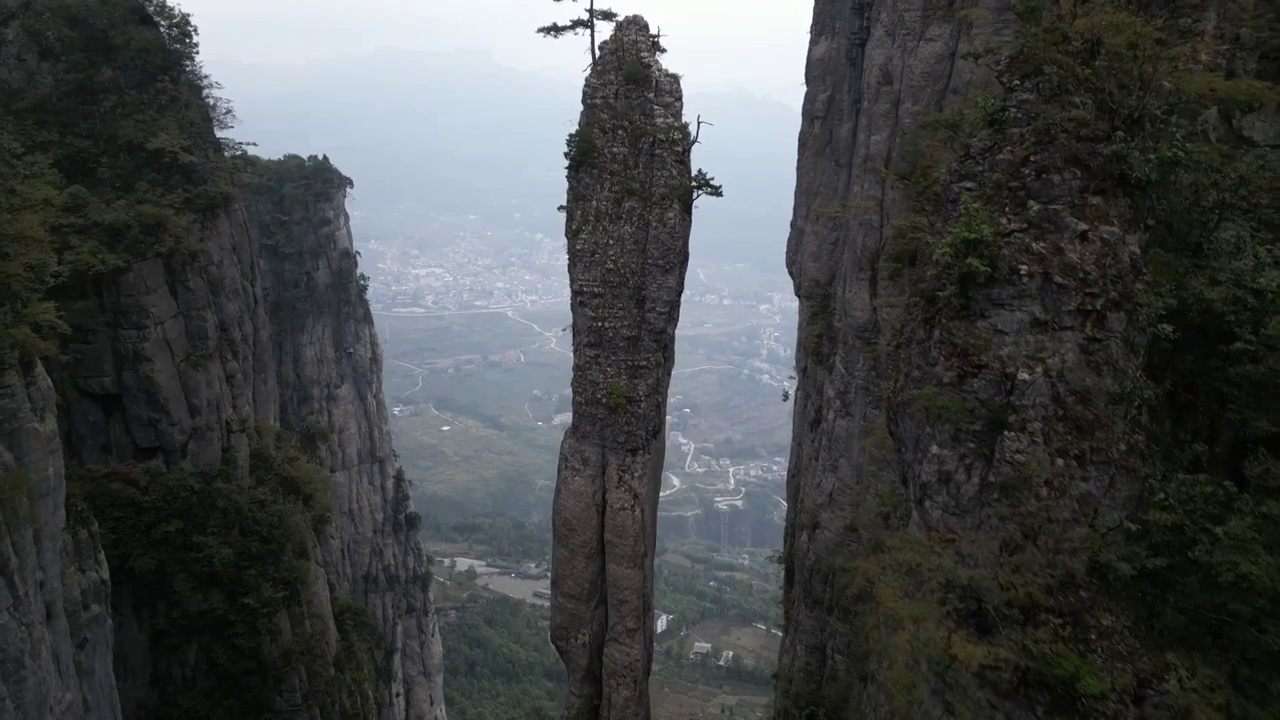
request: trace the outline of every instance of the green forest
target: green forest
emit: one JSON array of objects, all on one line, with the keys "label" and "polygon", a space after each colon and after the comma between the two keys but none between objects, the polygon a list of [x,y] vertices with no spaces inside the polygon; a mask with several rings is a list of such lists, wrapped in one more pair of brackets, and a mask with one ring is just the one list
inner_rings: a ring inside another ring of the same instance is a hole
[{"label": "green forest", "polygon": [[481,596],[453,621],[444,623],[441,629],[445,662],[445,695],[450,717],[459,720],[519,720],[551,717],[561,701],[564,682],[564,669],[549,640],[546,610],[516,599],[496,594],[485,595],[484,591],[472,590],[471,594]]},{"label": "green forest", "polygon": [[[22,72],[0,74],[0,211],[7,235],[0,249],[0,282],[7,290],[0,305],[0,348],[49,355],[66,327],[53,300],[90,278],[118,270],[132,259],[156,256],[191,257],[201,217],[235,199],[234,178],[214,137],[217,100],[196,59],[195,30],[189,19],[161,0],[151,0],[146,4],[108,3],[91,10],[72,0],[49,0],[36,12],[25,13],[21,29],[13,29],[27,57],[26,73],[48,73],[50,82],[38,83]],[[148,11],[160,19],[157,33]],[[52,84],[70,91],[50,92]]]},{"label": "green forest", "polygon": [[551,528],[549,522],[521,520],[505,513],[478,513],[462,519],[446,521],[429,512],[423,515],[422,536],[429,541],[473,544],[484,548],[490,558],[517,562],[536,561],[549,561],[551,554]]},{"label": "green forest", "polygon": [[717,618],[745,625],[760,624],[774,628],[781,627],[780,589],[749,577],[742,577],[698,568],[687,568],[665,562],[657,562],[655,570],[655,607],[668,614],[675,616],[677,625],[693,625],[706,619]]}]

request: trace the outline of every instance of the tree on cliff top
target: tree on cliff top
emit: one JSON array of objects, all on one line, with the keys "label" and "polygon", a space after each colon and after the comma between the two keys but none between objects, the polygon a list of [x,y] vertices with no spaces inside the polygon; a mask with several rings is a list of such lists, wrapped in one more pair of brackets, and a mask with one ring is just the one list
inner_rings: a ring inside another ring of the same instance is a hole
[{"label": "tree on cliff top", "polygon": [[[597,22],[614,23],[619,19],[619,14],[612,9],[595,7],[595,0],[588,0],[588,6],[580,17],[573,18],[568,23],[553,23],[537,28],[536,32],[546,37],[559,38],[568,35],[588,34],[590,41],[591,67],[595,65],[597,58],[596,26]],[[661,30],[651,35],[655,52],[659,54],[665,53],[666,49],[661,43]],[[551,0],[559,4],[565,0]],[[572,0],[575,4],[579,0]]]},{"label": "tree on cliff top", "polygon": [[142,0],[142,4],[158,26],[171,52],[180,63],[184,74],[199,87],[203,98],[208,105],[215,129],[219,132],[225,132],[233,127],[236,119],[233,108],[229,100],[216,93],[224,88],[206,72],[199,58],[199,32],[190,15],[166,0]]},{"label": "tree on cliff top", "polygon": [[235,195],[210,129],[226,129],[230,109],[212,94],[218,88],[199,67],[195,26],[167,0],[121,3],[86,4],[75,0],[49,0],[0,14],[0,33],[16,59],[0,77],[0,225],[9,231],[0,246],[0,286],[14,289],[0,303],[0,352],[14,349],[42,355],[56,351],[56,337],[66,329],[48,292],[53,286],[83,287],[85,279],[119,270],[139,258],[182,255],[200,247],[198,227],[202,214],[222,208]]},{"label": "tree on cliff top", "polygon": [[[565,23],[553,23],[537,28],[536,32],[541,35],[552,38],[558,38],[568,35],[588,34],[590,41],[591,66],[594,67],[597,57],[596,22],[612,23],[617,21],[618,13],[610,8],[595,8],[595,0],[588,0],[588,6],[583,12],[581,16],[573,18]],[[559,4],[565,0],[552,0]],[[575,4],[579,0],[572,0]]]}]

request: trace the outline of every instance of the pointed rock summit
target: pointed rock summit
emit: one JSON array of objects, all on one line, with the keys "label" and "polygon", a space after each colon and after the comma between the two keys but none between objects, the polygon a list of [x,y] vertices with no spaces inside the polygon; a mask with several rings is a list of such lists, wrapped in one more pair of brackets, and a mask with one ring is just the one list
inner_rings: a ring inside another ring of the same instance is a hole
[{"label": "pointed rock summit", "polygon": [[568,141],[568,199],[565,207],[573,330],[573,420],[562,441],[555,498],[551,637],[568,670],[569,688],[566,717],[572,720],[650,718],[648,680],[653,654],[653,569],[658,501],[665,454],[664,429],[677,325],[688,260],[693,194],[690,162],[691,136],[682,116],[682,92],[678,77],[660,66],[656,40],[642,16],[629,16],[618,22],[612,36],[601,44],[598,59],[585,82],[579,126]]}]

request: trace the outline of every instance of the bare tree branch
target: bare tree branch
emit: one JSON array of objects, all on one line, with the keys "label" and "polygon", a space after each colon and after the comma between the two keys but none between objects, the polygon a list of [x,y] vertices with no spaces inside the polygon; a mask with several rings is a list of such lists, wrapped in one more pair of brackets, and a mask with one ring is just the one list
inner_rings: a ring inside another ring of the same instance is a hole
[{"label": "bare tree branch", "polygon": [[687,147],[688,150],[692,150],[692,148],[700,142],[700,133],[701,129],[704,125],[711,126],[715,124],[702,120],[699,113],[696,120],[696,125],[693,132],[691,141]]}]

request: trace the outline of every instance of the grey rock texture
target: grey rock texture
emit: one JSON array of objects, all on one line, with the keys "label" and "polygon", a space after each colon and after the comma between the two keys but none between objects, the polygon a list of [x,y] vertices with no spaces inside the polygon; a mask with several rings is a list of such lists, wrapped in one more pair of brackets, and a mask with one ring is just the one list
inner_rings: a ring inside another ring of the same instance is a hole
[{"label": "grey rock texture", "polygon": [[[776,719],[953,717],[944,698],[952,690],[939,682],[907,712],[895,711],[886,669],[867,647],[859,595],[846,587],[844,562],[865,557],[871,542],[865,521],[878,487],[904,495],[907,531],[924,535],[966,533],[974,542],[963,562],[984,572],[994,565],[1004,518],[991,508],[997,483],[1014,478],[1032,457],[1064,468],[1055,435],[1069,427],[1061,409],[1063,398],[1077,398],[1082,409],[1097,407],[1099,390],[1134,367],[1127,320],[1114,289],[1134,284],[1137,244],[1118,229],[1079,221],[1083,190],[1072,176],[1049,176],[1028,183],[1025,220],[1001,225],[1006,244],[1026,249],[1012,277],[978,294],[965,333],[986,339],[977,357],[960,357],[928,311],[908,317],[899,310],[910,290],[880,270],[892,226],[915,212],[909,200],[888,177],[908,161],[912,134],[927,116],[990,87],[988,72],[962,56],[980,43],[1005,41],[1013,31],[1012,6],[1003,0],[980,0],[960,18],[930,2],[817,0],[812,23],[793,218],[786,259],[800,306],[793,440],[787,486],[784,587],[785,632],[778,664]],[[908,397],[940,387],[966,402],[1001,406],[1008,424],[995,439],[953,432]],[[1056,527],[1071,528],[1087,507],[1096,509],[1107,458],[1077,464],[1069,457],[1061,478],[1072,495],[1051,518]],[[983,167],[968,167],[950,188],[947,201],[953,204],[982,178]],[[979,717],[1023,717],[1016,703],[985,697]]]},{"label": "grey rock texture", "polygon": [[329,588],[336,594],[360,599],[374,613],[388,643],[390,672],[386,685],[387,697],[379,700],[382,718],[444,720],[440,638],[432,602],[430,565],[419,536],[419,518],[412,508],[408,483],[396,464],[382,387],[382,354],[370,309],[357,290],[357,264],[344,193],[335,193],[321,202],[290,210],[316,229],[304,235],[298,253],[283,256],[276,248],[263,247],[264,286],[278,377],[280,426],[304,435],[313,428],[327,428],[331,434],[319,449],[337,486],[338,508],[321,554]]},{"label": "grey rock texture", "polygon": [[[259,421],[293,430],[322,429],[330,437],[322,447],[339,498],[329,534],[312,553],[318,559],[312,596],[285,623],[316,625],[334,642],[331,598],[350,597],[362,602],[375,616],[389,655],[381,661],[383,696],[372,699],[363,716],[383,720],[444,720],[440,642],[430,595],[430,575],[406,481],[395,462],[381,388],[381,355],[367,303],[355,296],[356,262],[342,192],[333,192],[322,205],[299,209],[298,222],[308,224],[304,254],[283,259],[258,246],[258,225],[240,205],[232,207],[205,227],[200,257],[182,265],[156,259],[140,262],[79,299],[63,302],[73,332],[66,359],[53,366],[61,413],[56,410],[54,387],[40,364],[6,363],[0,390],[0,470],[30,486],[33,500],[5,499],[0,572],[6,580],[0,595],[0,718],[142,718],[155,707],[157,686],[182,682],[190,671],[150,645],[151,610],[126,587],[109,588],[109,574],[90,518],[68,525],[63,462],[82,465],[153,459],[211,469],[231,456],[247,462],[251,432]],[[302,317],[268,301],[283,274],[306,280],[314,291]],[[290,699],[306,681],[296,677],[281,695],[289,717],[331,717],[334,709],[310,708]]]},{"label": "grey rock texture", "polygon": [[[361,295],[343,185],[278,213],[262,214],[258,197],[227,199],[223,209],[205,214],[188,247],[163,258],[140,253],[116,273],[66,283],[55,297],[71,331],[62,355],[45,363],[0,355],[0,720],[107,720],[157,717],[168,691],[189,689],[204,679],[200,647],[170,647],[159,640],[163,612],[143,589],[112,581],[93,517],[67,490],[68,470],[136,461],[209,470],[248,465],[251,442],[261,424],[277,425],[314,440],[314,452],[332,476],[336,502],[327,534],[309,547],[312,583],[300,602],[279,618],[281,638],[318,637],[329,656],[303,659],[323,677],[284,677],[277,698],[280,719],[444,720],[439,636],[431,600],[428,559],[418,537],[419,521],[392,449],[381,384],[382,359],[368,306]],[[366,660],[377,676],[354,707],[316,697],[314,685],[330,680],[338,651],[337,603],[349,599],[371,611],[383,651]],[[5,80],[43,90],[61,90],[22,58],[26,16],[7,11],[0,63]],[[158,32],[136,0],[96,0],[75,6],[91,21],[96,11],[141,33]],[[299,252],[285,256],[263,243],[264,227],[278,229],[283,216]],[[198,116],[181,127],[199,135],[197,145],[218,152],[211,122]],[[302,300],[279,292],[287,281],[309,292]]]},{"label": "grey rock texture", "polygon": [[[231,456],[247,463],[251,435],[259,422],[276,423],[276,377],[271,349],[271,328],[264,309],[257,257],[243,210],[238,205],[212,217],[203,230],[199,257],[182,263],[155,258],[142,261],[62,302],[71,332],[65,359],[52,367],[62,405],[63,447],[69,465],[90,466],[119,462],[159,460],[169,465],[185,463],[195,468],[214,469]],[[151,609],[127,587],[114,587],[112,607],[116,621],[115,672],[124,717],[138,717],[155,709],[158,688],[181,683],[191,669],[175,666],[172,657],[156,651],[150,644]]]},{"label": "grey rock texture", "polygon": [[257,422],[275,422],[276,379],[271,351],[271,329],[264,310],[258,265],[242,208],[234,207],[211,218],[203,233],[201,254],[191,262],[174,263],[157,258],[141,261],[82,295],[61,303],[72,329],[65,361],[55,365],[53,374],[65,406],[65,448],[72,464],[93,465],[105,462],[160,459],[168,464],[187,462],[198,468],[215,468],[229,449],[247,456],[249,437]]},{"label": "grey rock texture", "polygon": [[68,522],[65,479],[54,388],[41,364],[33,362],[18,362],[17,357],[0,358],[0,719],[113,720],[121,716],[112,669],[114,635],[109,598],[109,573],[91,521],[77,525]]},{"label": "grey rock texture", "polygon": [[[389,650],[381,696],[366,711],[370,718],[444,719],[440,643],[430,596],[430,575],[404,476],[397,473],[381,387],[381,355],[367,303],[355,295],[356,261],[342,192],[333,191],[322,204],[291,208],[304,247],[287,258],[262,245],[253,202],[231,208],[206,229],[202,258],[179,267],[157,260],[140,263],[108,284],[101,295],[67,305],[74,329],[71,358],[62,368],[69,454],[80,464],[157,458],[211,468],[230,455],[247,461],[250,432],[261,421],[300,433],[315,431],[327,436],[320,451],[333,475],[338,501],[328,536],[317,549],[316,586],[294,623],[318,624],[333,641],[330,596],[357,598],[374,614]],[[148,617],[133,613],[130,590],[121,587],[114,596],[121,637],[115,665],[125,717],[137,717],[152,705],[156,683],[180,682],[182,668],[155,666],[159,659],[148,647]],[[306,302],[273,297],[285,276],[308,285]],[[325,708],[305,708],[286,692],[281,703],[306,717],[329,717]]]},{"label": "grey rock texture", "polygon": [[687,266],[692,207],[688,128],[682,118],[682,92],[678,78],[660,65],[644,18],[632,15],[618,22],[586,81],[576,141],[570,146],[566,216],[574,346],[573,419],[561,445],[553,518],[552,641],[568,667],[567,718],[650,718],[648,677],[653,660],[652,591],[658,496],[665,451],[663,435],[676,329]]}]

